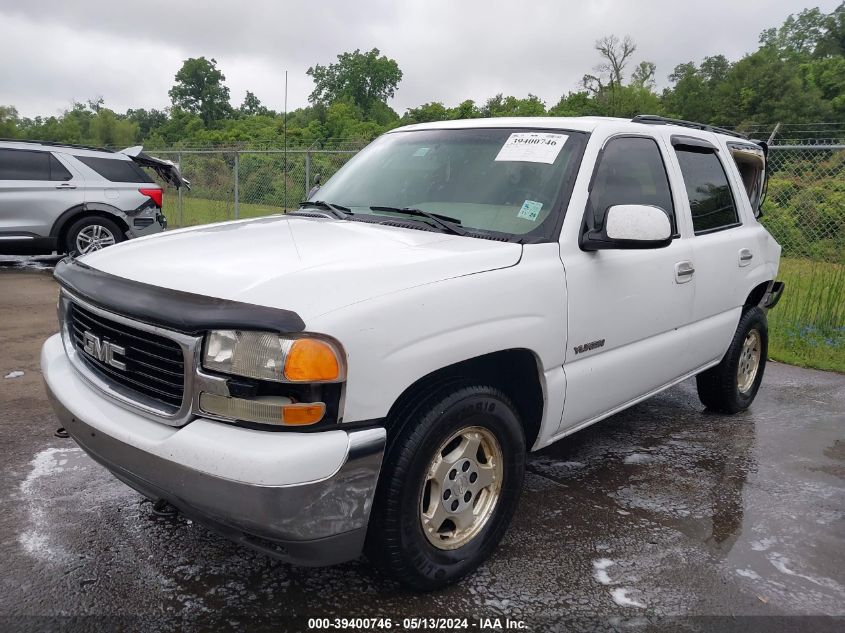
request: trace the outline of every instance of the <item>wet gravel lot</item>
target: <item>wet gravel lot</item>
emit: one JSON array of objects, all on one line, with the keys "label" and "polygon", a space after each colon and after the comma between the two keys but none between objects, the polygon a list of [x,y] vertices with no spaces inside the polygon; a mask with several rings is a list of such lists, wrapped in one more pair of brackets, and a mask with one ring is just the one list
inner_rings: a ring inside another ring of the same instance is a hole
[{"label": "wet gravel lot", "polygon": [[483,618],[522,619],[530,630],[844,630],[845,620],[796,618],[790,616],[845,616],[845,376],[770,363],[759,397],[750,411],[731,418],[703,412],[691,380],[531,456],[520,511],[499,549],[478,573],[453,587],[433,594],[413,594],[380,577],[364,559],[329,569],[294,568],[239,547],[182,518],[164,519],[153,516],[149,503],[97,466],[69,440],[52,436],[57,425],[42,390],[37,358],[41,342],[57,328],[55,317],[56,288],[46,264],[0,260],[0,428],[3,444],[0,484],[0,630],[183,629],[308,630],[308,617],[389,617],[400,631],[403,617],[467,616],[469,630],[483,630]]}]

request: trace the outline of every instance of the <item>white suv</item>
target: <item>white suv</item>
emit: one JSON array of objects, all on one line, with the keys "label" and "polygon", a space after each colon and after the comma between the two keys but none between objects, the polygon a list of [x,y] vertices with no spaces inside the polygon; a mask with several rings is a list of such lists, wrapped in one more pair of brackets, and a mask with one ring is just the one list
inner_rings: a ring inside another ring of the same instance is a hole
[{"label": "white suv", "polygon": [[539,449],[694,375],[704,405],[731,414],[750,406],[763,378],[767,349],[766,309],[776,302],[784,286],[775,280],[781,248],[756,219],[765,183],[765,146],[707,126],[651,117],[629,120],[593,118],[522,118],[441,122],[400,128],[379,138],[346,165],[294,214],[168,232],[59,264],[61,334],[48,339],[42,351],[42,369],[57,415],[78,444],[119,478],[151,499],[163,500],[245,544],[302,565],[333,564],[367,553],[370,559],[413,588],[431,589],[469,574],[495,547],[511,521],[522,487],[526,451]]}]

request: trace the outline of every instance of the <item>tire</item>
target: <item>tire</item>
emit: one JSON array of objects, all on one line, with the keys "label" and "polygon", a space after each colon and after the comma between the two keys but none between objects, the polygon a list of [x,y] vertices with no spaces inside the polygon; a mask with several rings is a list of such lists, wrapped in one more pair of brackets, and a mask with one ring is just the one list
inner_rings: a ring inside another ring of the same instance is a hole
[{"label": "tire", "polygon": [[[515,408],[504,393],[492,387],[453,381],[434,388],[413,402],[388,423],[395,434],[389,442],[374,502],[365,548],[367,557],[396,580],[416,590],[433,590],[452,583],[472,572],[489,556],[507,530],[517,505],[524,478],[526,448],[524,430]],[[473,459],[467,457],[477,438],[479,445]],[[447,499],[450,508],[461,507],[457,514],[448,514]],[[437,455],[441,456],[439,467],[431,469]],[[460,529],[452,516],[466,527]]]},{"label": "tire", "polygon": [[[734,414],[747,409],[752,403],[758,391],[763,378],[767,358],[768,344],[768,332],[766,314],[760,307],[752,307],[743,313],[732,341],[720,364],[696,376],[699,400],[709,409],[720,413]],[[748,372],[753,370],[753,376]]]},{"label": "tire", "polygon": [[[80,255],[96,251],[111,245],[119,243],[125,240],[125,235],[116,222],[110,219],[99,216],[87,216],[76,220],[70,226],[67,232],[64,247],[68,254],[75,252]],[[94,240],[85,240],[89,236]],[[89,246],[86,250],[86,242]]]}]

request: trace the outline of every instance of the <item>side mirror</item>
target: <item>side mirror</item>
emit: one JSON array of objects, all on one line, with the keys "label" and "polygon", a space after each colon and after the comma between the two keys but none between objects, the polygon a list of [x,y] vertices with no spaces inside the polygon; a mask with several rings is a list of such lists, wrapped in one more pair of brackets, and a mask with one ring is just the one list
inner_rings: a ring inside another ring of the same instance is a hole
[{"label": "side mirror", "polygon": [[313,185],[309,191],[307,197],[309,200],[320,188],[321,179],[321,175],[319,173],[314,176],[313,181]]},{"label": "side mirror", "polygon": [[614,205],[607,209],[603,229],[590,231],[583,235],[581,242],[582,249],[589,251],[608,249],[648,249],[668,246],[672,240],[672,229],[668,214],[659,207],[647,205]]}]

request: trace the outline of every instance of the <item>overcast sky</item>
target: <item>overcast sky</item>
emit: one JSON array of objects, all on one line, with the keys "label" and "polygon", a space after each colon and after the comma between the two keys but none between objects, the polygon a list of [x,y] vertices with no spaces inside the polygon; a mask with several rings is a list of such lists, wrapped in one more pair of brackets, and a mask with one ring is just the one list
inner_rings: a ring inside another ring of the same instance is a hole
[{"label": "overcast sky", "polygon": [[169,105],[168,91],[183,60],[188,57],[214,57],[225,75],[235,107],[250,89],[271,109],[283,110],[285,68],[289,71],[289,109],[305,106],[313,84],[305,72],[310,65],[331,63],[341,51],[376,48],[397,61],[404,75],[391,106],[399,113],[427,101],[442,101],[449,107],[468,97],[480,102],[497,93],[525,96],[531,91],[553,106],[562,94],[577,88],[580,77],[598,62],[593,41],[606,34],[630,35],[639,45],[631,67],[643,59],[655,62],[660,86],[676,64],[722,53],[733,61],[756,48],[760,31],[811,5],[830,13],[840,0],[710,0],[706,3],[681,0],[582,0],[578,2],[546,0],[317,0],[295,1],[246,0],[212,3],[206,0],[146,0],[139,2],[44,0],[0,0],[0,105],[15,105],[22,116],[58,114],[72,102],[102,96],[107,106],[119,112],[131,107],[162,108]]}]

